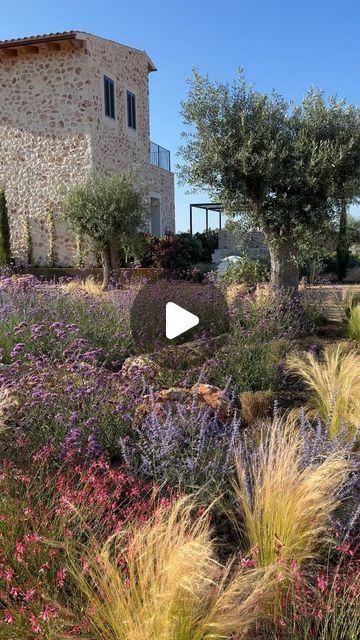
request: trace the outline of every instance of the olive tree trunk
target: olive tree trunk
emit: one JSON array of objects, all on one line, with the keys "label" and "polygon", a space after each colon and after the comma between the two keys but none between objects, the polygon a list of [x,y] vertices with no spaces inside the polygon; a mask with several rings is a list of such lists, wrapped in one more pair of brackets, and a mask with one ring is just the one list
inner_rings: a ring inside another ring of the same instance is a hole
[{"label": "olive tree trunk", "polygon": [[345,198],[341,202],[340,207],[339,230],[338,234],[337,249],[337,274],[340,281],[344,280],[347,272],[350,252],[349,247],[348,233],[347,210],[347,204]]},{"label": "olive tree trunk", "polygon": [[106,245],[101,251],[101,256],[103,272],[103,278],[102,289],[106,291],[109,287],[110,280],[111,264],[111,258],[110,247]]},{"label": "olive tree trunk", "polygon": [[110,246],[111,266],[112,270],[115,270],[119,269],[120,265],[119,247],[119,243],[117,239],[113,239],[110,244]]},{"label": "olive tree trunk", "polygon": [[266,239],[270,254],[271,264],[271,284],[274,288],[286,290],[291,295],[297,296],[299,284],[299,269],[297,261],[297,249],[294,242],[291,238],[283,239],[274,235],[266,234]]}]

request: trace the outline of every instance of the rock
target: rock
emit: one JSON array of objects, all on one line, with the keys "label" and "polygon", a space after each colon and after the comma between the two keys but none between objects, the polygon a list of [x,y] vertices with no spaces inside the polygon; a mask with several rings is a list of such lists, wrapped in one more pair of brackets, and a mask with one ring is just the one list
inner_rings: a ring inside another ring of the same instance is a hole
[{"label": "rock", "polygon": [[150,373],[152,377],[160,370],[160,367],[150,355],[140,355],[138,356],[130,357],[125,360],[122,366],[121,372],[123,376],[128,379],[140,374],[142,372]]},{"label": "rock", "polygon": [[174,387],[169,389],[164,389],[154,394],[153,399],[150,395],[145,395],[142,400],[141,404],[137,406],[135,414],[143,417],[150,413],[153,409],[159,417],[160,415],[170,407],[175,409],[178,402],[184,404],[188,402],[190,391],[187,389]]},{"label": "rock", "polygon": [[194,385],[191,389],[175,387],[168,389],[164,389],[154,394],[153,399],[149,396],[144,396],[143,400],[136,410],[136,416],[145,416],[154,409],[157,415],[161,415],[165,411],[172,409],[176,410],[176,406],[180,403],[184,407],[190,411],[195,397],[196,403],[200,406],[210,409],[210,415],[216,415],[221,421],[225,421],[229,416],[231,412],[231,404],[229,399],[220,388],[203,383]]},{"label": "rock", "polygon": [[224,345],[228,336],[225,334],[205,340],[198,340],[174,346],[170,345],[157,351],[127,358],[123,363],[121,371],[122,376],[128,379],[144,370],[154,376],[162,369],[186,370],[190,368],[201,366],[207,361],[217,355]]},{"label": "rock", "polygon": [[208,384],[201,384],[195,384],[191,389],[191,393],[196,395],[198,401],[203,404],[211,408],[216,415],[223,421],[227,419],[231,411],[231,402],[222,389]]}]

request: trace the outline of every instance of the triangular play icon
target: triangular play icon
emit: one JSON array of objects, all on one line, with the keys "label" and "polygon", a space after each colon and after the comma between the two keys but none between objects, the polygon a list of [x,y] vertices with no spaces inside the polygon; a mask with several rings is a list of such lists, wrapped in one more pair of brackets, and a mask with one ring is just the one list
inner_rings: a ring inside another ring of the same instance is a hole
[{"label": "triangular play icon", "polygon": [[172,302],[168,302],[166,305],[166,337],[171,340],[199,324],[199,317],[195,315],[178,305]]}]

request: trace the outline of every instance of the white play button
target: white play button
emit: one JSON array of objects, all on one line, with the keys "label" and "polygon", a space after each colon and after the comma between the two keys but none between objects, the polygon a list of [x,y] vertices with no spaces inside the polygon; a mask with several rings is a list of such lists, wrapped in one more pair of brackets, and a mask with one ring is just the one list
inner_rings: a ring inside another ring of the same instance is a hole
[{"label": "white play button", "polygon": [[195,315],[178,305],[172,302],[168,302],[166,305],[166,337],[171,340],[182,334],[195,326],[199,324],[199,317]]}]

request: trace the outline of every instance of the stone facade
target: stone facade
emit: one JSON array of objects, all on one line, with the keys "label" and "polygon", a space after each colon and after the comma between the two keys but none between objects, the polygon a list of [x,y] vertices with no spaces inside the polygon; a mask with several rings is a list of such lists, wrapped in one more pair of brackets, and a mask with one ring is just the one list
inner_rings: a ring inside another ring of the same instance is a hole
[{"label": "stone facade", "polygon": [[[175,231],[174,192],[174,175],[149,163],[149,117],[148,78],[151,62],[146,53],[87,34],[75,33],[73,39],[47,42],[38,37],[28,46],[14,44],[10,56],[7,49],[0,49],[0,185],[5,187],[10,221],[12,253],[16,262],[49,265],[53,258],[57,266],[74,266],[78,260],[78,250],[76,240],[64,225],[59,214],[59,202],[63,189],[84,178],[92,171],[105,175],[134,168],[148,187],[149,195],[159,198],[162,230]],[[105,116],[103,79],[105,75],[114,80],[116,116],[114,120]],[[127,127],[126,96],[127,89],[136,95],[137,127],[135,131]],[[85,260],[88,265],[95,264],[95,257],[88,253]],[[55,231],[51,233],[50,212],[54,213]],[[54,255],[50,256],[52,240],[54,244]]]},{"label": "stone facade", "polygon": [[213,261],[217,263],[224,258],[233,255],[244,255],[252,259],[265,258],[269,258],[269,252],[262,233],[259,231],[251,231],[244,233],[234,233],[226,229],[219,230],[219,242],[218,247],[213,256]]}]

